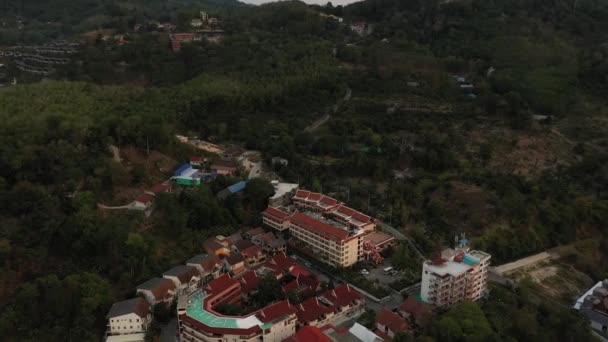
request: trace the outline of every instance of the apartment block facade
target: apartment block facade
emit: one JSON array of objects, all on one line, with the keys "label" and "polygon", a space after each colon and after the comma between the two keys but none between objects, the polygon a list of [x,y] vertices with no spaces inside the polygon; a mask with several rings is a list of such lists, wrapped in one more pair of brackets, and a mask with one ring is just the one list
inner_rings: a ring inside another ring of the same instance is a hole
[{"label": "apartment block facade", "polygon": [[426,302],[436,307],[448,307],[465,300],[470,300],[475,301],[481,298],[484,294],[487,288],[487,273],[489,268],[491,256],[485,252],[477,251],[470,251],[465,241],[461,241],[456,249],[447,249],[442,252],[441,257],[431,260],[425,261],[423,265],[421,288],[421,298]]},{"label": "apartment block facade", "polygon": [[362,244],[363,242],[361,234],[352,234],[345,230],[332,226],[312,217],[302,213],[296,212],[291,218],[289,228],[290,235],[296,241],[304,245],[316,258],[338,267],[347,267],[353,265],[362,258],[363,254]]}]

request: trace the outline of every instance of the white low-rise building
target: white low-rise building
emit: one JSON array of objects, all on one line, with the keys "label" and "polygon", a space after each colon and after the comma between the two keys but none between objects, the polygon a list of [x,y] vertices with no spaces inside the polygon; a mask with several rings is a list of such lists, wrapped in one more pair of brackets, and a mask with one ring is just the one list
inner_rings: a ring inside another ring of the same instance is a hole
[{"label": "white low-rise building", "polygon": [[170,269],[162,274],[163,278],[171,280],[175,285],[177,292],[178,296],[192,293],[200,288],[201,284],[201,277],[197,268],[192,266],[179,265]]},{"label": "white low-rise building", "polygon": [[107,333],[106,342],[129,341],[144,341],[144,335],[152,319],[150,305],[144,298],[136,298],[118,302],[113,304],[107,316]]},{"label": "white low-rise building", "polygon": [[421,288],[421,296],[422,300],[436,307],[445,307],[450,306],[465,300],[475,301],[481,298],[484,294],[487,288],[487,273],[489,268],[491,256],[485,252],[477,251],[470,251],[468,247],[468,241],[462,238],[455,249],[447,249],[442,252],[441,257],[431,260],[426,260],[423,265]]}]

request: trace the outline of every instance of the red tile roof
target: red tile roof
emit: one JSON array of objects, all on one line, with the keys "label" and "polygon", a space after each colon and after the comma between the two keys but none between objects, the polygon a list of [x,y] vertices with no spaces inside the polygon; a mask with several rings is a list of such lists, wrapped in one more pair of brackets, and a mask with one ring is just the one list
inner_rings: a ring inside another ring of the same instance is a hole
[{"label": "red tile roof", "polygon": [[152,202],[154,197],[152,195],[145,193],[144,193],[140,195],[134,200],[137,202],[144,203],[142,204],[147,204]]},{"label": "red tile roof", "polygon": [[391,311],[384,307],[376,316],[376,324],[380,324],[386,326],[391,331],[395,333],[400,332],[404,332],[409,329],[409,325],[406,320],[395,313]]},{"label": "red tile roof", "polygon": [[337,212],[338,212],[346,216],[351,216],[356,212],[355,210],[348,207],[342,205],[338,207]]},{"label": "red tile roof", "polygon": [[236,170],[238,166],[235,162],[227,160],[216,160],[211,167],[211,169],[219,169]]},{"label": "red tile roof", "polygon": [[243,250],[241,250],[241,255],[246,258],[250,258],[255,256],[263,251],[261,246],[257,245],[253,245],[253,246],[248,247]]},{"label": "red tile roof", "polygon": [[152,187],[151,186],[150,192],[154,193],[155,194],[162,192],[166,192],[170,189],[170,185],[168,184],[161,183],[157,184]]},{"label": "red tile roof", "polygon": [[395,240],[395,237],[379,232],[376,232],[365,235],[363,238],[364,241],[372,243],[375,246],[382,245],[388,242]]},{"label": "red tile roof", "polygon": [[435,265],[442,265],[447,261],[441,258],[442,257],[437,257],[432,260],[432,263]]},{"label": "red tile roof", "polygon": [[293,258],[289,257],[284,253],[280,253],[275,255],[274,255],[272,259],[270,260],[270,264],[272,264],[281,269],[291,269],[297,265],[297,261]]},{"label": "red tile roof", "polygon": [[312,231],[326,238],[338,241],[348,238],[349,234],[347,231],[337,228],[322,222],[314,218],[304,214],[297,212],[291,218],[292,224],[295,224],[302,228]]},{"label": "red tile roof", "polygon": [[256,315],[260,321],[264,323],[271,322],[280,318],[290,315],[294,314],[296,311],[294,307],[286,300],[283,300],[268,306],[260,310]]},{"label": "red tile roof", "polygon": [[321,200],[319,201],[329,206],[337,204],[339,202],[335,199],[327,196],[323,196]]},{"label": "red tile roof", "polygon": [[200,162],[204,160],[204,158],[200,156],[193,156],[192,158],[191,156],[191,161],[194,162]]},{"label": "red tile roof", "polygon": [[371,219],[370,217],[359,212],[354,212],[351,218],[355,220],[363,223],[367,223],[371,221]]},{"label": "red tile roof", "polygon": [[321,283],[314,275],[309,275],[311,276],[300,276],[298,279],[301,284],[305,284],[309,287],[311,291],[315,292],[320,289]]},{"label": "red tile roof", "polygon": [[340,307],[347,306],[355,300],[359,300],[363,297],[360,293],[352,288],[347,284],[342,284],[334,289],[326,291],[322,296],[330,301],[335,306]]},{"label": "red tile roof", "polygon": [[280,220],[284,220],[289,219],[290,215],[276,208],[272,207],[269,207],[264,210],[263,215],[267,216],[271,216]]},{"label": "red tile roof", "polygon": [[297,314],[298,320],[302,323],[306,323],[314,321],[326,314],[333,311],[331,307],[327,307],[320,303],[317,297],[311,297],[296,307],[298,310]]},{"label": "red tile roof", "polygon": [[250,270],[250,271],[245,272],[240,279],[239,279],[242,285],[243,292],[248,293],[252,292],[253,291],[258,288],[259,284],[262,279],[257,275],[255,271]]},{"label": "red tile roof", "polygon": [[283,340],[283,342],[332,342],[332,340],[321,331],[318,327],[312,326],[304,326],[297,331],[295,335]]},{"label": "red tile roof", "polygon": [[288,283],[282,287],[282,291],[286,294],[291,291],[293,290],[297,290],[300,285],[297,279],[294,280]]},{"label": "red tile roof", "polygon": [[399,311],[411,314],[417,322],[418,321],[423,320],[430,316],[432,313],[431,307],[427,304],[416,299],[415,296],[410,295],[406,299],[398,308]]},{"label": "red tile roof", "polygon": [[310,193],[310,194],[307,199],[307,201],[315,201],[315,202],[320,200],[323,195],[319,193]]},{"label": "red tile roof", "polygon": [[294,197],[298,198],[302,198],[304,199],[308,197],[310,193],[309,191],[302,190],[298,190],[294,196]]},{"label": "red tile roof", "polygon": [[304,276],[309,276],[311,275],[310,271],[306,269],[299,265],[296,265],[290,272],[290,274],[295,277],[297,277],[301,275]]},{"label": "red tile roof", "polygon": [[232,279],[229,274],[226,273],[214,280],[208,283],[206,287],[207,287],[208,291],[212,293],[230,288],[236,285],[240,285],[239,281],[235,279]]}]

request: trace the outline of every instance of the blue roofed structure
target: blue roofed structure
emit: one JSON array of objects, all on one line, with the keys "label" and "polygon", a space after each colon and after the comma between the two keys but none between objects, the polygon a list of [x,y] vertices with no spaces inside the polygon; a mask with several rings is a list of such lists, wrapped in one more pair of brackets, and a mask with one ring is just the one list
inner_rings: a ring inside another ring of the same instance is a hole
[{"label": "blue roofed structure", "polygon": [[180,176],[188,170],[192,168],[192,165],[189,163],[185,163],[187,164],[184,164],[177,169],[174,174],[175,177],[179,177]]},{"label": "blue roofed structure", "polygon": [[237,183],[236,183],[224,189],[217,194],[218,198],[223,200],[234,194],[238,193],[242,191],[246,188],[248,181],[242,181]]},{"label": "blue roofed structure", "polygon": [[227,188],[229,192],[233,194],[242,191],[246,188],[247,182],[248,181],[242,181],[232,185]]}]

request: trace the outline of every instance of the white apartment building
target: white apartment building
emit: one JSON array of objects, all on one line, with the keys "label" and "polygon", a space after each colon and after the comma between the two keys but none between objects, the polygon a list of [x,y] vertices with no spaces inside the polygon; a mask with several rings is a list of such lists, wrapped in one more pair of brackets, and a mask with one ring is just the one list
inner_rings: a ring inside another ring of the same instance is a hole
[{"label": "white apartment building", "polygon": [[431,260],[425,261],[423,265],[421,288],[421,298],[426,302],[437,307],[443,307],[450,306],[465,300],[470,300],[475,301],[481,298],[484,294],[487,288],[487,277],[491,256],[485,252],[477,251],[470,251],[467,245],[467,241],[463,239],[459,243],[456,249],[447,249],[442,252],[441,257]]},{"label": "white apartment building", "polygon": [[113,304],[107,316],[107,323],[106,342],[121,341],[143,341],[145,333],[152,319],[149,303],[144,298],[137,298],[131,299]]}]

